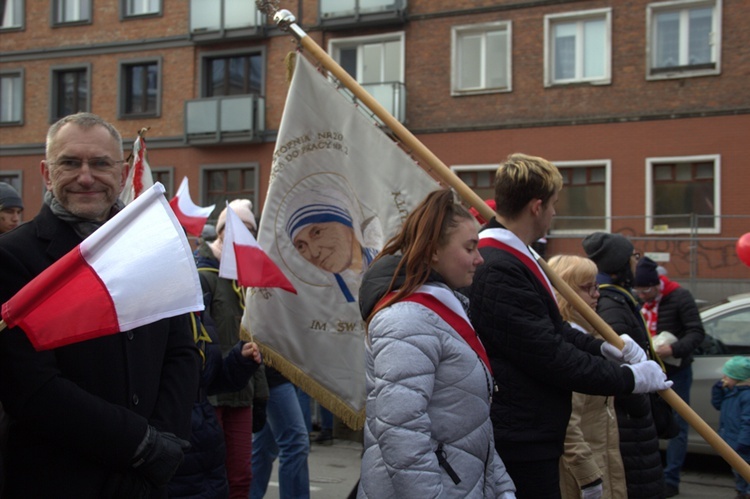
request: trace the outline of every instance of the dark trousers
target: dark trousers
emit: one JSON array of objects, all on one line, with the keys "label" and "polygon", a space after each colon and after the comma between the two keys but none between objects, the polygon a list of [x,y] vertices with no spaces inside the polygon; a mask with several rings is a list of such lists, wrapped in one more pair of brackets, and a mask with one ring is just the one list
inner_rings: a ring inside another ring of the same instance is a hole
[{"label": "dark trousers", "polygon": [[559,459],[532,461],[510,461],[503,459],[505,466],[517,489],[516,494],[517,499],[561,499],[559,468]]}]

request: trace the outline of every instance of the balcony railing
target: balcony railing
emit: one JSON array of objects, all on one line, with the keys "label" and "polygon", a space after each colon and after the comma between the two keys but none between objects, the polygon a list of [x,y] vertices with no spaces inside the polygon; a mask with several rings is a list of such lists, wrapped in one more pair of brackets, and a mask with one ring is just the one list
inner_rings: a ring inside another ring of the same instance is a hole
[{"label": "balcony railing", "polygon": [[264,35],[265,15],[257,9],[255,2],[246,0],[190,0],[190,34],[192,39],[197,42],[210,42],[223,39],[249,38]]},{"label": "balcony railing", "polygon": [[347,28],[355,25],[360,26],[364,24],[375,25],[391,25],[405,22],[406,0],[320,0],[319,7],[319,14],[320,24],[330,28]]},{"label": "balcony railing", "polygon": [[385,82],[381,83],[360,84],[366,90],[392,115],[400,122],[404,124],[406,117],[406,89],[404,83],[400,82]]},{"label": "balcony railing", "polygon": [[192,144],[210,144],[236,142],[255,142],[261,140],[265,129],[265,99],[257,95],[241,95],[237,96],[213,97],[186,101],[185,106],[185,141]]}]

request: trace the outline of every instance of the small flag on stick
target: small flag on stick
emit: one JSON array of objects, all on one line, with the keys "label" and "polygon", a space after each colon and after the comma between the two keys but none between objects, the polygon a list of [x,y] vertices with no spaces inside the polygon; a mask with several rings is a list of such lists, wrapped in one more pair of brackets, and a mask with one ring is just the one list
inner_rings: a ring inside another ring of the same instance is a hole
[{"label": "small flag on stick", "polygon": [[292,284],[279,268],[268,256],[239,217],[230,206],[227,206],[227,216],[222,255],[219,272],[220,277],[237,280],[242,287],[280,288],[295,294],[296,290]]},{"label": "small flag on stick", "polygon": [[201,207],[194,204],[190,196],[188,178],[184,177],[178,190],[176,195],[169,202],[178,220],[182,226],[189,234],[197,237],[200,236],[209,216],[213,211],[216,205],[211,205],[207,207]]},{"label": "small flag on stick", "polygon": [[164,187],[158,182],[150,188],[67,254],[31,281],[1,307],[3,322],[9,327],[21,326],[36,350],[46,350],[131,329],[184,313],[203,310],[203,299],[199,280],[190,246],[164,196]]}]

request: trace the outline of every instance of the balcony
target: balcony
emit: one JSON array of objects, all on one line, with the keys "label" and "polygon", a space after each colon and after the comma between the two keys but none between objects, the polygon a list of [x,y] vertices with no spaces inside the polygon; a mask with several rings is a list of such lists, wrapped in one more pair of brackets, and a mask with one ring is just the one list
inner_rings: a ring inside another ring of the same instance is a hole
[{"label": "balcony", "polygon": [[190,0],[190,37],[196,43],[210,43],[225,40],[235,40],[250,39],[265,36],[265,15],[258,10],[254,1],[244,0]]},{"label": "balcony", "polygon": [[320,0],[319,7],[319,25],[332,30],[366,26],[390,26],[403,24],[406,20],[406,6],[407,0]]},{"label": "balcony", "polygon": [[237,143],[249,143],[262,141],[265,124],[265,99],[257,95],[239,95],[233,96],[215,97],[191,100],[185,102],[185,142],[194,145],[203,145]]},{"label": "balcony", "polygon": [[406,118],[406,91],[405,84],[400,82],[382,82],[384,83],[360,84],[371,95],[395,118],[401,123],[404,123]]}]

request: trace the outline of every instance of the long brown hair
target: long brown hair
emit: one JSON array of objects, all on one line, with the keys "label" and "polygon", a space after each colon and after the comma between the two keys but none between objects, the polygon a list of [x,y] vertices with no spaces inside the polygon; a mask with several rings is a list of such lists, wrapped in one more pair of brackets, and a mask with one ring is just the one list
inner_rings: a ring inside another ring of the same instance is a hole
[{"label": "long brown hair", "polygon": [[398,264],[385,295],[393,291],[398,275],[404,270],[405,280],[395,295],[391,297],[380,307],[376,307],[367,319],[368,322],[377,311],[407,296],[427,281],[431,270],[431,260],[436,251],[448,243],[451,231],[464,219],[475,220],[470,212],[455,200],[453,192],[448,189],[432,191],[407,217],[400,231],[387,242],[374,261],[384,256],[400,253],[402,257]]}]

